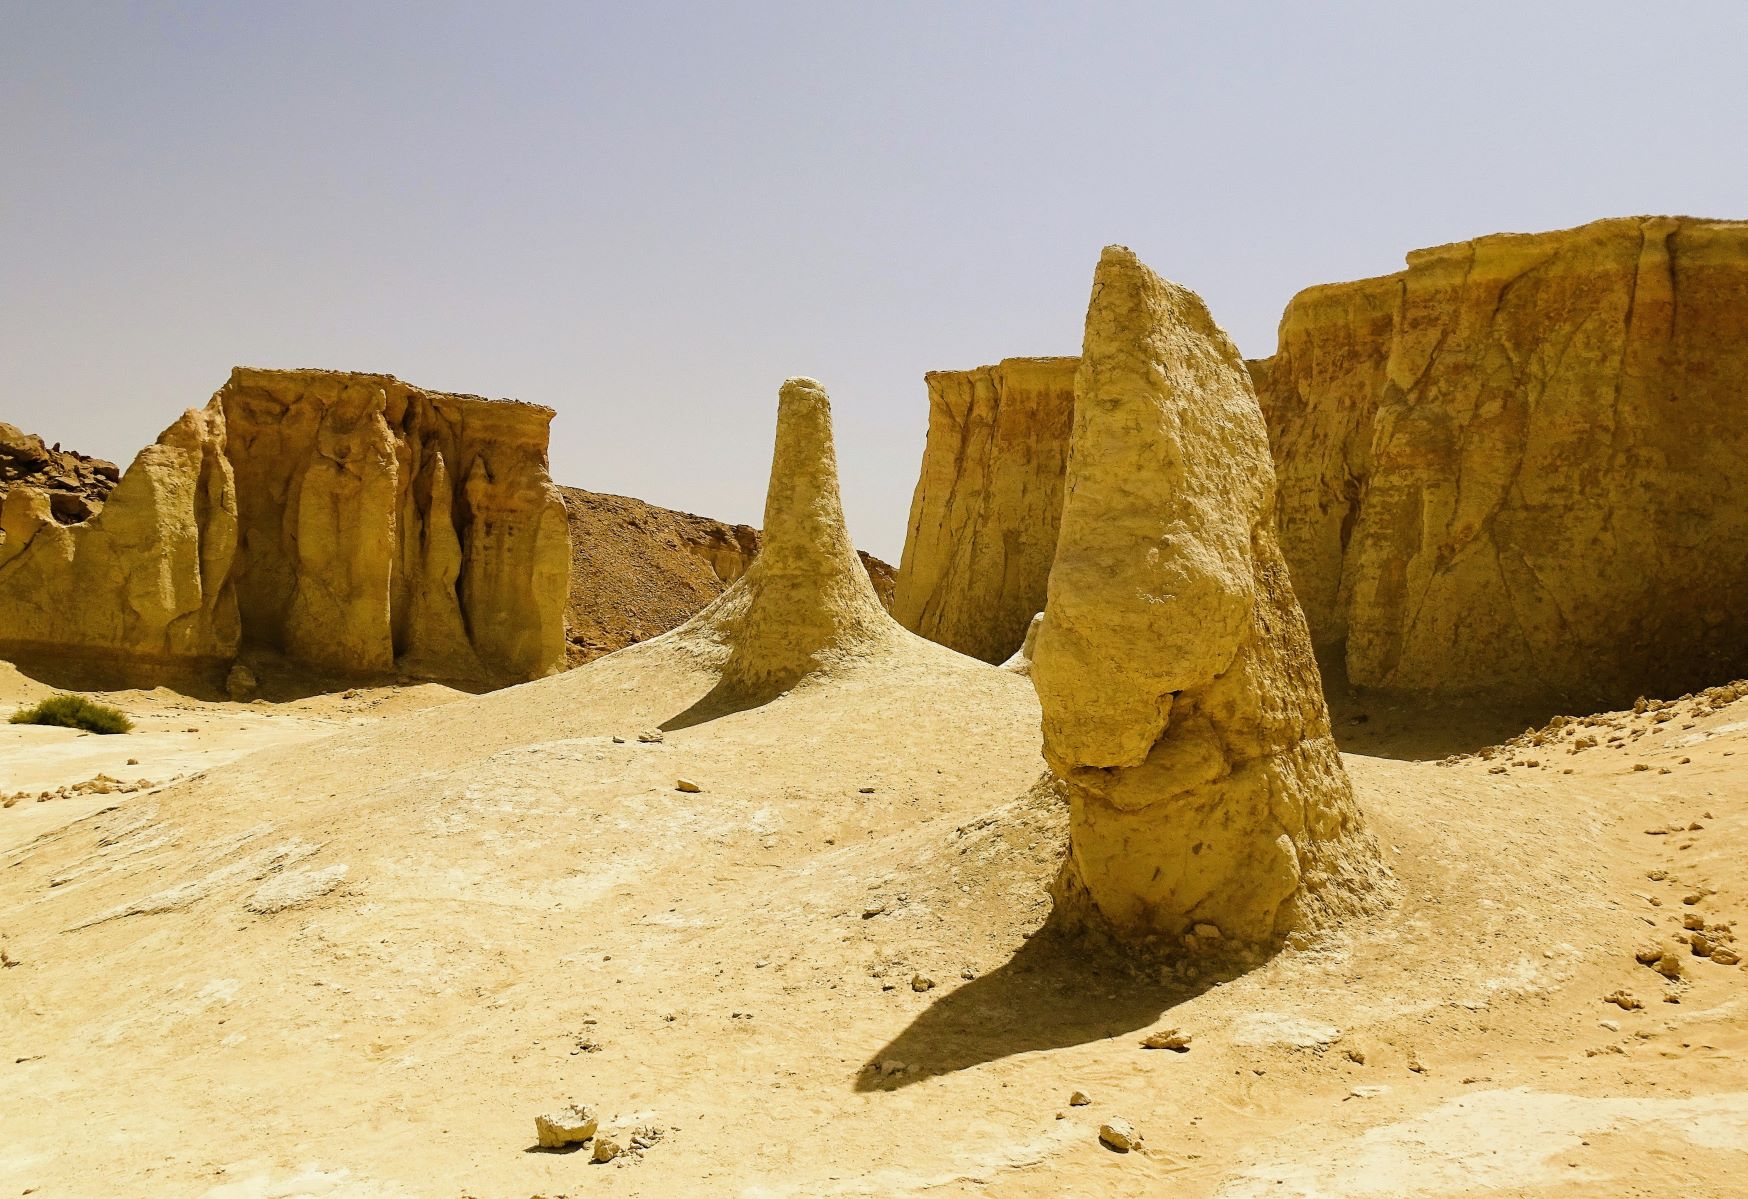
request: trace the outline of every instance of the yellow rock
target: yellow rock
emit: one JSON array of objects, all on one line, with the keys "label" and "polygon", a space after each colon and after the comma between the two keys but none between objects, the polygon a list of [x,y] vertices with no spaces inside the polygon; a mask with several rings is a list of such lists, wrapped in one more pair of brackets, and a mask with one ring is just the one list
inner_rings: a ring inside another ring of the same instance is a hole
[{"label": "yellow rock", "polygon": [[1501,234],[1410,253],[1407,270],[1385,278],[1311,289],[1294,298],[1282,320],[1278,354],[1254,367],[1280,474],[1279,516],[1283,548],[1318,645],[1342,653],[1352,683],[1401,690],[1534,692],[1594,701],[1683,692],[1748,670],[1748,557],[1739,550],[1748,543],[1748,425],[1741,421],[1742,380],[1748,377],[1748,223],[1637,216],[1544,234]]},{"label": "yellow rock", "polygon": [[1011,358],[975,370],[933,372],[926,376],[930,406],[928,434],[893,601],[893,615],[909,629],[955,650],[999,664],[1019,650],[1033,616],[1042,609],[1060,518],[1077,358]]},{"label": "yellow rock", "polygon": [[765,703],[810,676],[871,653],[907,636],[884,609],[846,531],[840,499],[829,397],[817,381],[796,376],[780,388],[776,436],[764,518],[761,551],[744,574],[727,592],[667,637],[700,644],[701,652],[721,654],[721,675],[711,701],[735,705]]},{"label": "yellow rock", "polygon": [[400,671],[434,677],[508,683],[553,672],[564,663],[564,612],[569,583],[569,541],[564,506],[546,471],[546,445],[551,409],[420,390],[386,375],[238,368],[203,411],[189,411],[137,457],[99,512],[79,524],[59,525],[40,491],[14,487],[0,510],[0,652],[14,658],[83,656],[149,674],[171,665],[212,666],[232,659],[243,641],[281,650],[291,660],[347,673]]},{"label": "yellow rock", "polygon": [[1059,543],[1031,672],[1042,703],[1045,759],[1067,784],[1071,805],[1069,854],[1057,886],[1058,909],[1069,921],[1175,953],[1198,922],[1218,926],[1222,954],[1274,947],[1287,935],[1360,908],[1387,879],[1333,742],[1310,642],[1273,535],[1274,477],[1263,423],[1243,361],[1197,295],[1157,277],[1123,247],[1109,247],[1098,264],[1076,389],[1073,441]]}]

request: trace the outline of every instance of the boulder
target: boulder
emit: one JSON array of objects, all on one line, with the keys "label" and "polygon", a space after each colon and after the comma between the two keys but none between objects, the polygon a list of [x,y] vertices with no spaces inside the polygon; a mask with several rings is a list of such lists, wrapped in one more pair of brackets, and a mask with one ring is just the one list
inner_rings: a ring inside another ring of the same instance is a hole
[{"label": "boulder", "polygon": [[1044,758],[1067,786],[1071,806],[1069,854],[1055,888],[1059,920],[1132,944],[1178,954],[1198,923],[1216,926],[1223,936],[1198,950],[1243,957],[1364,907],[1387,878],[1334,745],[1317,669],[1274,534],[1274,478],[1263,421],[1244,364],[1197,295],[1157,277],[1123,247],[1109,247],[1098,265],[1075,390],[1074,420],[1060,535],[1031,672],[1043,708]]},{"label": "boulder", "polygon": [[893,615],[907,628],[941,644],[995,664],[1017,652],[1035,613],[1042,610],[1062,506],[1062,484],[1069,437],[1076,358],[1010,358],[992,367],[928,373],[929,413],[928,433],[893,600]]},{"label": "boulder", "polygon": [[598,1128],[598,1117],[592,1109],[578,1104],[567,1104],[563,1108],[535,1117],[538,1145],[545,1148],[559,1148],[572,1144],[581,1144],[595,1136]]}]

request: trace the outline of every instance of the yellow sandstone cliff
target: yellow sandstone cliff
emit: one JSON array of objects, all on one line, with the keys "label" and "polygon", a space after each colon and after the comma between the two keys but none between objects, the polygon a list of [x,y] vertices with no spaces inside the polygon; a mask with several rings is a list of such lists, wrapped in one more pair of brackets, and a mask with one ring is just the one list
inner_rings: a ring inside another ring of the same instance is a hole
[{"label": "yellow sandstone cliff", "polygon": [[1741,471],[1748,441],[1748,223],[1647,216],[1613,219],[1555,233],[1496,235],[1412,253],[1399,275],[1302,292],[1285,311],[1277,356],[1255,368],[1281,482],[1279,514],[1283,546],[1318,645],[1342,654],[1352,683],[1408,691],[1508,691],[1597,700],[1677,693],[1748,670],[1748,481]]},{"label": "yellow sandstone cliff", "polygon": [[14,657],[73,656],[128,665],[219,664],[248,644],[278,651],[293,661],[341,673],[403,672],[431,677],[499,683],[537,677],[562,667],[570,552],[564,506],[546,471],[549,408],[418,389],[387,375],[238,368],[203,411],[188,413],[138,456],[96,516],[65,527],[52,520],[41,494],[17,487],[7,496],[0,529],[0,651]]},{"label": "yellow sandstone cliff", "polygon": [[1075,357],[1009,359],[973,370],[932,372],[927,376],[930,410],[928,434],[893,601],[893,615],[912,631],[967,654],[998,664],[1019,650],[1033,616],[1042,609],[1062,505],[1062,484],[1072,410]]}]

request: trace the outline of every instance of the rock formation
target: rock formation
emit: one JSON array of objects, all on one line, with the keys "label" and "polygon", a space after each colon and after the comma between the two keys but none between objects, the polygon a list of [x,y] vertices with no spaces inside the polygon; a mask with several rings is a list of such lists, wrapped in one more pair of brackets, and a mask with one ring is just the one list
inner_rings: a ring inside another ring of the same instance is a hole
[{"label": "rock formation", "polygon": [[[569,663],[575,666],[673,629],[711,602],[744,574],[760,550],[760,531],[746,524],[733,524],[659,507],[631,498],[560,487],[566,505],[572,553],[570,589],[566,615]],[[890,607],[894,582],[892,567],[862,551],[859,556],[884,606]]]},{"label": "rock formation", "polygon": [[231,658],[243,644],[277,650],[293,661],[346,674],[403,671],[430,677],[499,682],[537,677],[562,666],[570,548],[562,501],[548,478],[545,457],[549,408],[420,390],[386,375],[238,368],[202,412],[190,412],[136,459],[100,513],[81,525],[54,526],[41,499],[20,488],[8,497],[0,555],[0,648],[19,656],[53,652],[127,661],[209,663]]},{"label": "rock formation", "polygon": [[0,502],[13,487],[24,486],[46,493],[52,515],[62,524],[77,523],[95,514],[120,478],[116,464],[45,444],[42,438],[0,421]]},{"label": "rock formation", "polygon": [[969,371],[934,372],[927,375],[930,409],[927,439],[894,596],[893,613],[904,627],[961,652],[998,664],[1018,650],[1035,613],[1042,609],[1062,504],[1062,482],[1073,402],[1075,358],[1015,358]]},{"label": "rock formation", "polygon": [[1060,534],[1031,671],[1043,708],[1045,758],[1070,792],[1070,849],[1056,892],[1062,918],[1133,944],[1245,956],[1360,906],[1384,876],[1332,738],[1316,665],[1273,530],[1274,478],[1264,426],[1243,362],[1196,295],[1155,276],[1125,248],[1109,247],[1098,264],[1076,382],[1072,445]]},{"label": "rock formation", "polygon": [[673,635],[676,639],[708,643],[721,653],[720,679],[712,693],[713,702],[745,706],[768,701],[807,678],[869,654],[907,635],[884,610],[847,534],[841,506],[829,398],[817,380],[795,376],[780,388],[775,446],[765,508],[762,549],[739,581]]},{"label": "rock formation", "polygon": [[235,655],[240,630],[231,573],[237,548],[237,501],[222,417],[212,409],[188,412],[138,456],[94,517],[68,525],[56,519],[50,494],[31,486],[13,486],[0,506],[0,653],[14,659],[75,653],[99,662],[159,667],[179,662],[215,663]]},{"label": "rock formation", "polygon": [[1255,370],[1281,477],[1279,508],[1283,547],[1318,644],[1344,657],[1352,683],[1410,691],[1495,691],[1597,701],[1680,692],[1748,671],[1748,477],[1739,469],[1748,449],[1748,223],[1650,217],[1613,219],[1557,233],[1495,235],[1409,254],[1407,270],[1386,278],[1313,289],[1295,297],[1282,320],[1278,353]]}]

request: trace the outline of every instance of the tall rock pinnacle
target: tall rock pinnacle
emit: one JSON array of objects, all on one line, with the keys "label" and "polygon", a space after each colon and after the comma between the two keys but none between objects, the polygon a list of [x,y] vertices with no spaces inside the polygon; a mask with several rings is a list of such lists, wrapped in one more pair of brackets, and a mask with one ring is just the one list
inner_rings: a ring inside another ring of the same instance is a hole
[{"label": "tall rock pinnacle", "polygon": [[770,699],[807,676],[902,633],[883,608],[850,541],[843,518],[831,424],[830,401],[823,386],[811,378],[788,378],[780,388],[776,436],[760,552],[740,581],[682,630],[707,631],[729,650],[717,691],[745,700]]},{"label": "tall rock pinnacle", "polygon": [[1130,943],[1224,954],[1273,948],[1290,935],[1357,908],[1386,878],[1333,741],[1310,641],[1277,545],[1273,522],[1274,476],[1263,422],[1243,361],[1197,295],[1159,278],[1123,247],[1108,247],[1097,268],[1076,387],[1074,423],[1061,530],[1031,672],[1042,703],[1046,760],[1069,787],[1071,848],[1056,889],[1060,916]]}]

